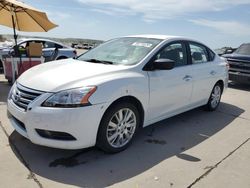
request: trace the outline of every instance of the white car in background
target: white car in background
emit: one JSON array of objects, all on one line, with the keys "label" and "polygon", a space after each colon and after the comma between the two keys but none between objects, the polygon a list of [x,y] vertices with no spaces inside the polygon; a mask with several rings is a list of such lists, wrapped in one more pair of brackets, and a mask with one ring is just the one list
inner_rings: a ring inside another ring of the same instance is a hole
[{"label": "white car in background", "polygon": [[[57,60],[69,58],[73,58],[77,56],[76,51],[75,49],[68,47],[62,44],[48,39],[36,38],[30,38],[26,39],[22,39],[18,40],[17,46],[17,50],[18,48],[20,52],[19,52],[22,56],[26,56],[26,47],[29,46],[30,43],[41,43],[42,45],[42,55],[45,59],[45,63],[46,62],[54,60]],[[1,49],[0,47],[0,59],[3,63],[3,56],[10,55],[17,56],[20,54],[15,54],[14,50],[15,48],[15,46],[11,46]]]},{"label": "white car in background", "polygon": [[76,59],[61,60],[56,63],[48,63],[34,67],[23,74],[12,87],[8,99],[8,110],[10,120],[16,131],[36,144],[57,148],[76,149],[97,146],[107,152],[118,152],[126,149],[137,133],[138,129],[194,108],[205,105],[208,110],[213,111],[218,107],[222,93],[227,86],[228,78],[228,70],[227,63],[206,46],[199,42],[181,37],[150,35],[140,35],[119,38],[111,40],[87,52]]}]

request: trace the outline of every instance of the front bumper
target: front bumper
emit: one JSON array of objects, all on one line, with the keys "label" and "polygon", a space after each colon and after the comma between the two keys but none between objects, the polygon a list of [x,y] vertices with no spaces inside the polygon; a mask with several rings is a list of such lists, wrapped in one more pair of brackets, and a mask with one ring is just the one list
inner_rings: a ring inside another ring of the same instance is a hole
[{"label": "front bumper", "polygon": [[243,73],[237,72],[235,72],[229,71],[229,80],[230,80],[241,83],[245,83],[250,84],[250,74]]},{"label": "front bumper", "polygon": [[[78,108],[53,108],[41,107],[40,104],[48,97],[47,94],[43,94],[43,95],[29,105],[29,107],[32,110],[25,111],[19,108],[15,105],[11,99],[8,99],[8,110],[10,121],[16,131],[34,143],[40,145],[57,148],[66,149],[78,149],[90,147],[95,145],[98,128],[102,117],[106,109],[105,104],[101,104],[89,106]],[[37,129],[50,131],[63,132],[73,136],[76,140],[61,140],[42,137],[43,136],[39,135]]]}]

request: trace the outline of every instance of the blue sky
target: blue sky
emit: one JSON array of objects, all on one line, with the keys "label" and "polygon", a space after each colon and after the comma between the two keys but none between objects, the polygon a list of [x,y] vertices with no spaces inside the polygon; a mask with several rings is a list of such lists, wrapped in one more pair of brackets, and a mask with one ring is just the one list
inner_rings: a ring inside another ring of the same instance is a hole
[{"label": "blue sky", "polygon": [[[21,1],[48,13],[49,19],[60,26],[46,33],[31,33],[17,32],[20,34],[48,37],[61,37],[86,38],[106,40],[112,38],[120,36],[138,34],[161,34],[185,36],[199,40],[205,43],[212,48],[227,46],[237,47],[244,42],[250,42],[250,0],[142,0],[57,0],[23,0]],[[8,33],[12,35],[12,30],[0,25],[0,34]]]}]

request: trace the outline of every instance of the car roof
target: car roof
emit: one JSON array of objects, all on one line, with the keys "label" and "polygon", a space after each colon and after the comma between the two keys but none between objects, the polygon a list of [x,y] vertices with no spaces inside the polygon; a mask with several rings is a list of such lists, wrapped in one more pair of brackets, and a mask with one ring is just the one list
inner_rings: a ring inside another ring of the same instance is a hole
[{"label": "car roof", "polygon": [[244,43],[239,46],[244,45],[250,45],[250,43]]},{"label": "car roof", "polygon": [[169,40],[180,40],[189,41],[201,44],[207,47],[211,50],[212,49],[207,46],[207,45],[200,41],[192,39],[187,37],[180,36],[164,35],[144,34],[142,35],[136,35],[124,36],[126,37],[130,37],[145,38],[158,39],[166,41]]},{"label": "car roof", "polygon": [[179,40],[185,40],[195,42],[202,44],[203,44],[203,43],[197,40],[196,40],[189,38],[181,36],[164,35],[145,34],[141,35],[137,35],[125,36],[126,37],[131,37],[146,38],[158,39],[163,40],[172,40],[170,39]]},{"label": "car roof", "polygon": [[32,41],[43,41],[55,43],[60,45],[64,47],[66,47],[66,46],[60,43],[49,39],[41,38],[23,38],[19,40],[19,43],[23,42]]},{"label": "car roof", "polygon": [[149,34],[145,34],[143,35],[135,35],[125,36],[128,37],[132,37],[145,38],[149,38],[158,39],[165,40],[175,38],[179,38],[179,36],[164,35],[155,35]]}]

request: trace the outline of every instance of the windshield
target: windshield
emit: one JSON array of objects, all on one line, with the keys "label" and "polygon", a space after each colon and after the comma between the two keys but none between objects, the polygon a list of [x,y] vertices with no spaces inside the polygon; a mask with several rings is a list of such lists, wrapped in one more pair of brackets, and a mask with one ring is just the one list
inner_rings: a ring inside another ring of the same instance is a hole
[{"label": "windshield", "polygon": [[243,55],[250,55],[250,44],[242,44],[235,52],[235,53]]},{"label": "windshield", "polygon": [[158,39],[129,37],[125,37],[123,38],[115,39],[107,42],[85,53],[78,57],[78,60],[87,61],[89,62],[100,63],[116,64],[123,65],[132,65],[136,64],[142,60],[149,52],[159,44],[162,40]]}]

